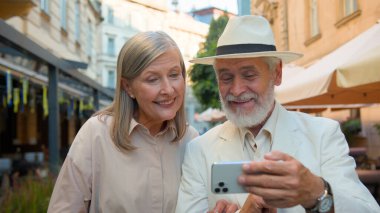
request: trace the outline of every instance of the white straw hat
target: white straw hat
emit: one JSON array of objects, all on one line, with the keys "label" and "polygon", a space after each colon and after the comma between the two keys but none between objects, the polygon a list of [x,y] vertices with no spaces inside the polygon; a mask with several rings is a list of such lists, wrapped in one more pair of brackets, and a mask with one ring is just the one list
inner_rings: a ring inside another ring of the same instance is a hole
[{"label": "white straw hat", "polygon": [[250,15],[248,16],[242,16],[231,18],[228,22],[224,31],[218,40],[216,54],[215,56],[191,59],[190,62],[194,63],[211,65],[214,63],[214,59],[241,58],[246,58],[270,56],[281,58],[284,63],[288,63],[301,57],[302,57],[302,54],[288,51],[276,51],[276,46],[275,46],[273,33],[269,22],[264,18],[260,16],[254,16]]}]

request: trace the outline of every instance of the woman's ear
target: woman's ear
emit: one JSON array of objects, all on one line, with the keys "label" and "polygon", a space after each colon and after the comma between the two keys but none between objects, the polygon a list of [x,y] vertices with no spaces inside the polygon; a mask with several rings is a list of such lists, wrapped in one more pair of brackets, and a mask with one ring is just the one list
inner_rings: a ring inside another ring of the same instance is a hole
[{"label": "woman's ear", "polygon": [[125,91],[126,91],[129,96],[133,99],[136,97],[134,96],[132,91],[131,86],[127,79],[123,78],[121,78],[121,88]]}]

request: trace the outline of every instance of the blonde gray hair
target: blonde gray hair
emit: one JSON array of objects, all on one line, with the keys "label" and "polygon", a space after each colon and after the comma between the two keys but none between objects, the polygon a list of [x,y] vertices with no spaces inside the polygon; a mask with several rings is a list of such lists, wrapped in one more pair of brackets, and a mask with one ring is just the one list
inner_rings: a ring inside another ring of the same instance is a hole
[{"label": "blonde gray hair", "polygon": [[268,69],[271,71],[275,71],[275,69],[279,62],[280,63],[281,61],[282,60],[276,57],[262,57],[264,61],[265,61],[268,66]]},{"label": "blonde gray hair", "polygon": [[[180,62],[183,78],[186,79],[186,72],[184,62],[179,49],[177,45],[173,39],[165,33],[160,31],[149,31],[139,33],[127,41],[122,48],[119,54],[117,62],[117,79],[114,100],[110,106],[96,113],[95,115],[109,115],[113,117],[110,129],[111,137],[116,146],[123,151],[130,151],[136,149],[136,147],[132,145],[129,133],[134,112],[138,109],[137,101],[131,98],[122,87],[121,82],[122,77],[130,81],[131,81],[141,74],[143,70],[147,68],[154,60],[171,48],[177,49],[180,56]],[[172,142],[179,141],[184,136],[186,129],[186,123],[184,101],[173,119],[176,127],[176,134]]]}]

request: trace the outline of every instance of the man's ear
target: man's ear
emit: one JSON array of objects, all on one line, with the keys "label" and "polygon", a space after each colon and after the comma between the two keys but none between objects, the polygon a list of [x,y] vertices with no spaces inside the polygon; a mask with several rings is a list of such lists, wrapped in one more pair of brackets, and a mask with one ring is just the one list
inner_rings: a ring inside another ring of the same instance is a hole
[{"label": "man's ear", "polygon": [[132,91],[130,82],[126,79],[125,78],[121,78],[121,88],[125,91],[126,91],[128,95],[132,98],[134,98],[133,92]]},{"label": "man's ear", "polygon": [[282,62],[280,59],[280,62],[276,65],[275,70],[275,79],[274,83],[277,87],[278,86],[281,84],[282,80]]}]

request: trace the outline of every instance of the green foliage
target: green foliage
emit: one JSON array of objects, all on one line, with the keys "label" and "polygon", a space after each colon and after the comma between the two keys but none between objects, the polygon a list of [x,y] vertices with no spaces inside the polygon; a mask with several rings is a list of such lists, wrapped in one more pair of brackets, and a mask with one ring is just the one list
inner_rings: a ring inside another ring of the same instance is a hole
[{"label": "green foliage", "polygon": [[[220,108],[219,95],[215,73],[213,67],[210,65],[206,65],[196,64],[191,67],[189,75],[191,80],[193,83],[192,87],[194,95],[201,104],[203,109],[210,107],[216,108]],[[202,49],[198,51],[197,57],[201,57],[214,56],[216,52],[217,41],[224,29],[228,21],[228,15],[223,15],[216,20],[212,20],[207,37]]]},{"label": "green foliage", "polygon": [[0,204],[1,208],[1,212],[6,213],[26,212],[33,213],[47,212],[49,202],[54,186],[54,182],[52,178],[43,178],[43,179],[30,176],[26,176],[21,182],[19,187],[13,189],[9,189],[4,195],[4,201]]},{"label": "green foliage", "polygon": [[374,124],[374,126],[377,130],[379,135],[380,135],[380,123],[376,123],[378,124]]},{"label": "green foliage", "polygon": [[349,119],[341,124],[341,127],[342,131],[344,134],[348,143],[350,143],[353,139],[354,136],[358,135],[361,131],[361,124],[360,119]]}]

